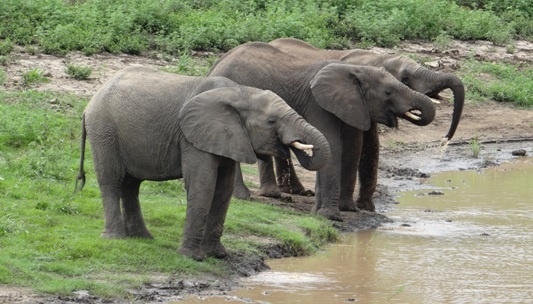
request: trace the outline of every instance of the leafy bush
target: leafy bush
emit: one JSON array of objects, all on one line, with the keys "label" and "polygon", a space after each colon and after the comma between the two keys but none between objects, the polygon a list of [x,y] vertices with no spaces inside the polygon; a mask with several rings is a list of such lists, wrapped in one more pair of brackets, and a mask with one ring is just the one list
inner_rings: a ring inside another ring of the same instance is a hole
[{"label": "leafy bush", "polygon": [[186,0],[182,1],[120,0],[111,2],[100,0],[71,1],[66,6],[63,0],[46,0],[36,1],[6,0],[0,2],[0,39],[7,39],[19,45],[37,44],[44,52],[62,55],[78,49],[88,55],[105,51],[116,53],[140,54],[150,49],[176,54],[186,50],[227,50],[237,45],[250,41],[266,41],[287,36],[306,40],[319,47],[344,47],[354,41],[390,47],[405,39],[433,40],[442,35],[460,39],[486,39],[503,45],[513,38],[533,38],[533,9],[528,0],[378,0],[349,1],[345,0],[244,0]]},{"label": "leafy bush", "polygon": [[8,39],[9,40],[0,41],[0,55],[3,56],[8,55],[13,51],[14,47],[13,43]]},{"label": "leafy bush", "polygon": [[43,70],[38,68],[34,68],[26,72],[22,75],[23,85],[24,87],[28,87],[34,84],[46,82],[50,81],[49,80],[48,78],[44,76],[44,72]]},{"label": "leafy bush", "polygon": [[78,80],[84,80],[88,79],[92,72],[92,68],[87,66],[80,66],[72,64],[68,64],[65,70],[68,76]]},{"label": "leafy bush", "polygon": [[[507,64],[500,64],[481,62],[471,60],[466,62],[460,72],[463,74],[462,79],[465,84],[468,88],[468,93],[477,96],[503,102],[512,102],[522,106],[533,106],[533,69],[529,67],[523,68],[515,65]],[[469,71],[465,74],[463,71]]]}]

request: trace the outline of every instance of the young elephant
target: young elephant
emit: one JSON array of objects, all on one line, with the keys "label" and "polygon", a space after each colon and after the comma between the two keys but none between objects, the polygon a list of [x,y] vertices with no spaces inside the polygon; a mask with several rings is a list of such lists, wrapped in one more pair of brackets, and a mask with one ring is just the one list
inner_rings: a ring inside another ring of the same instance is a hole
[{"label": "young elephant", "polygon": [[[374,123],[381,123],[391,127],[396,127],[398,118],[402,118],[414,124],[422,126],[431,123],[435,114],[435,107],[429,97],[410,89],[396,79],[383,68],[355,65],[333,60],[317,61],[308,61],[281,51],[269,44],[257,42],[253,42],[236,47],[219,59],[212,68],[209,75],[226,77],[240,84],[271,90],[281,97],[310,123],[323,133],[330,145],[331,157],[325,166],[317,172],[315,205],[313,211],[330,219],[339,221],[343,220],[339,210],[343,178],[358,165],[362,150],[363,132],[369,130]],[[265,162],[259,161],[261,181],[274,180],[270,161]],[[265,193],[271,189],[261,188]]]},{"label": "young elephant", "polygon": [[187,194],[187,210],[182,245],[178,252],[201,261],[207,255],[222,258],[227,254],[220,240],[224,222],[233,189],[236,162],[254,163],[259,155],[289,157],[289,146],[304,167],[315,171],[325,164],[329,156],[329,146],[323,135],[303,119],[278,96],[272,92],[239,85],[223,77],[194,77],[172,74],[141,67],[132,67],[120,71],[97,92],[84,111],[79,180],[85,181],[83,166],[86,136],[91,144],[95,170],[103,201],[105,226],[102,237],[114,239],[129,237],[153,238],[144,223],[138,198],[140,183],[145,180],[158,181],[183,178]]}]

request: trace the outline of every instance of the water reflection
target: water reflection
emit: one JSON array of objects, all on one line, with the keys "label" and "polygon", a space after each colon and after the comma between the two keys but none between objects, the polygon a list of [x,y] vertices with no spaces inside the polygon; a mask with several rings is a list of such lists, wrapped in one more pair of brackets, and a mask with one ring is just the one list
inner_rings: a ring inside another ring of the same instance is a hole
[{"label": "water reflection", "polygon": [[273,270],[243,281],[247,288],[233,292],[230,298],[210,298],[203,303],[226,303],[230,301],[246,301],[250,303],[345,303],[349,302],[366,303],[533,303],[533,159],[524,159],[519,162],[480,172],[471,171],[440,173],[427,182],[438,187],[444,195],[427,195],[431,190],[406,192],[399,198],[400,205],[387,215],[395,219],[395,223],[380,228],[345,236],[341,243],[329,247],[323,252],[312,257],[273,260],[268,263]]}]

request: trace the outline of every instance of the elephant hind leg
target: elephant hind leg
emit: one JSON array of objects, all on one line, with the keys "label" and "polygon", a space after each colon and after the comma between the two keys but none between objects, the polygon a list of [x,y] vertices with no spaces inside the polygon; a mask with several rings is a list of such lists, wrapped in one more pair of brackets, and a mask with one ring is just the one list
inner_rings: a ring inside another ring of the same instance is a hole
[{"label": "elephant hind leg", "polygon": [[[90,146],[93,147],[93,157],[95,170],[102,198],[104,213],[104,230],[101,235],[102,238],[113,239],[121,239],[127,237],[126,229],[120,206],[121,186],[124,176],[124,169],[116,151],[110,148],[103,143],[93,139]],[[105,147],[106,149],[100,148]]]},{"label": "elephant hind leg", "polygon": [[120,208],[120,187],[111,185],[100,185],[100,189],[102,197],[104,210],[104,230],[101,234],[101,238],[114,239],[124,239],[127,235],[124,220]]},{"label": "elephant hind leg", "polygon": [[128,237],[143,238],[153,239],[153,237],[146,227],[141,210],[139,199],[139,190],[142,180],[137,179],[127,174],[122,184],[121,194],[122,204],[122,212],[125,223],[126,231]]}]

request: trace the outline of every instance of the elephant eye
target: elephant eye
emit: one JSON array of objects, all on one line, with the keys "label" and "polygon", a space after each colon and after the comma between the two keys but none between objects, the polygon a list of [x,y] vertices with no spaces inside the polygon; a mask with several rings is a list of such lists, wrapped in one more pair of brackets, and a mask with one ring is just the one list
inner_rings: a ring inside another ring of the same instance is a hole
[{"label": "elephant eye", "polygon": [[272,125],[276,124],[277,121],[276,118],[268,118],[268,121],[267,119],[268,124]]},{"label": "elephant eye", "polygon": [[392,95],[392,91],[387,89],[386,91],[385,89],[385,95],[387,96],[391,96]]},{"label": "elephant eye", "polygon": [[409,77],[407,76],[403,76],[402,75],[401,82],[405,84],[409,82]]}]

